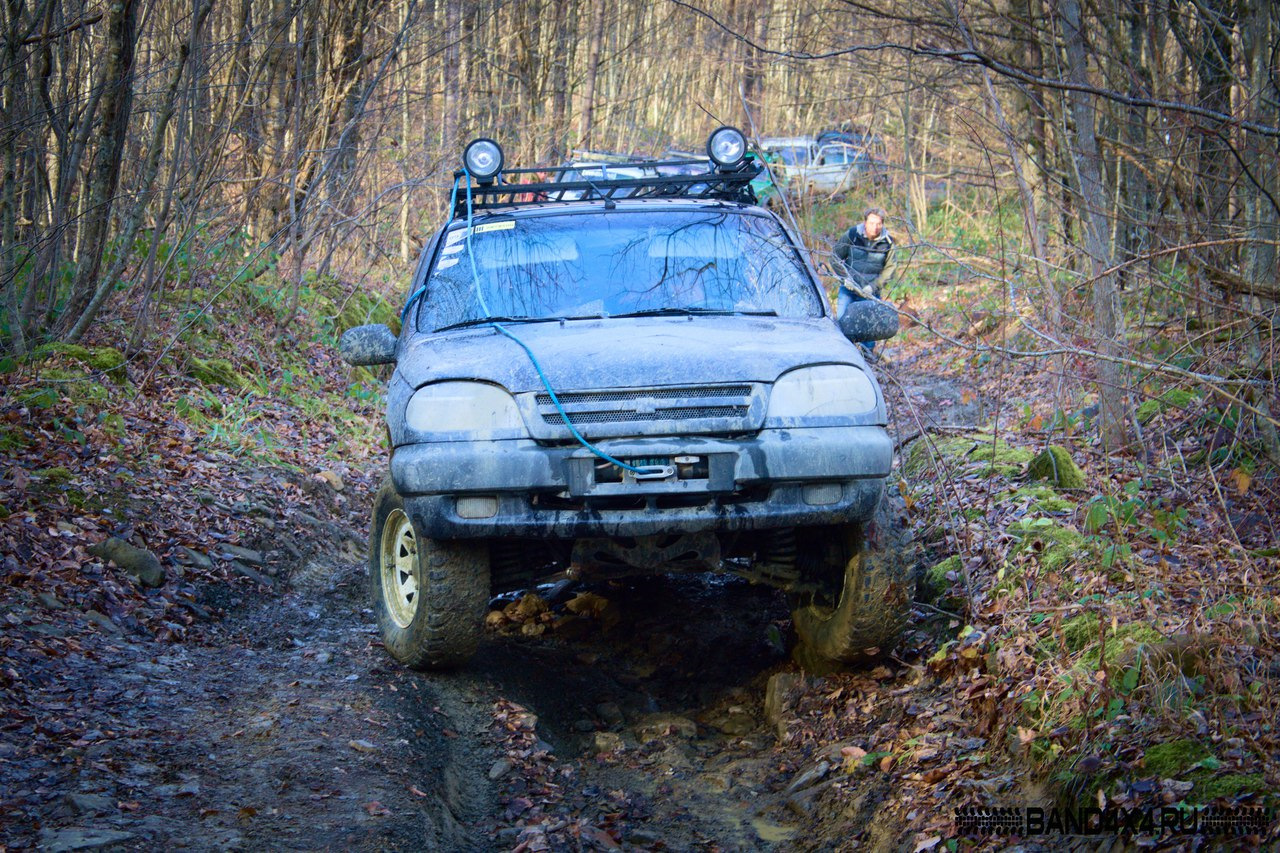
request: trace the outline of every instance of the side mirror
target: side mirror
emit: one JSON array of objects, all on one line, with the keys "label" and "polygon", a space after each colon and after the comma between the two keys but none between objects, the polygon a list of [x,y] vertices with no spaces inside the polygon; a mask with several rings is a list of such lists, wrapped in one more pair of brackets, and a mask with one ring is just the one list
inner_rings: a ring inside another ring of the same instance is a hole
[{"label": "side mirror", "polygon": [[899,317],[895,308],[882,300],[864,299],[851,302],[838,320],[838,324],[843,334],[850,340],[856,343],[886,340],[896,335],[899,329]]},{"label": "side mirror", "polygon": [[394,363],[397,339],[388,326],[381,324],[370,324],[354,327],[343,333],[339,345],[340,354],[344,361],[353,366],[367,366]]}]

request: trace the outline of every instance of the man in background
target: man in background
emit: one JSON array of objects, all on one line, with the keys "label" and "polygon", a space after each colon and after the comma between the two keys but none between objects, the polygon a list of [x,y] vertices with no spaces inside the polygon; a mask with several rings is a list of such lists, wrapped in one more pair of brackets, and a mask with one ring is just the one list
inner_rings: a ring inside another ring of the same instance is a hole
[{"label": "man in background", "polygon": [[839,238],[834,249],[834,255],[838,262],[836,272],[843,274],[837,297],[837,320],[853,301],[880,296],[879,280],[884,272],[894,242],[884,226],[885,210],[878,208],[870,208],[865,212],[863,221],[852,227]]}]

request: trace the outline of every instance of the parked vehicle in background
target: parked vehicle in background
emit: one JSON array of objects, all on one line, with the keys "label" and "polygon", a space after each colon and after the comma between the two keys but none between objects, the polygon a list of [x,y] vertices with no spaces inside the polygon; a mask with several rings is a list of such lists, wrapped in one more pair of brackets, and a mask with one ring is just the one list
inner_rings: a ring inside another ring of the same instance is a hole
[{"label": "parked vehicle in background", "polygon": [[793,136],[791,137],[766,137],[760,141],[759,149],[767,158],[776,183],[783,189],[798,185],[797,181],[809,167],[812,160],[817,151],[817,146],[813,136]]},{"label": "parked vehicle in background", "polygon": [[809,194],[839,195],[848,191],[861,183],[869,182],[882,183],[886,178],[883,162],[872,155],[868,149],[843,142],[827,142],[820,147],[811,165],[804,173],[802,179],[803,191]]},{"label": "parked vehicle in background", "polygon": [[[557,182],[612,181],[619,179],[655,177],[661,173],[656,167],[649,166],[625,155],[576,152],[580,156],[559,173]],[[576,200],[582,198],[584,193],[580,190],[567,190],[554,196],[558,200]],[[616,197],[625,197],[630,194],[623,188]]]}]

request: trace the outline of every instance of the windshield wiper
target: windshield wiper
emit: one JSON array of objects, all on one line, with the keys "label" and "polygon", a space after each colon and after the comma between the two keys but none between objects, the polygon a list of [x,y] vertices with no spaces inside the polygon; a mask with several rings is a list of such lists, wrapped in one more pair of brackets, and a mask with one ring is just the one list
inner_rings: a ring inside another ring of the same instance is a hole
[{"label": "windshield wiper", "polygon": [[439,328],[433,331],[439,332],[498,322],[539,323],[594,319],[601,319],[605,316],[601,314],[589,314],[585,315],[563,316],[541,316],[537,317],[529,316],[510,317],[506,316],[496,316],[466,320]]},{"label": "windshield wiper", "polygon": [[494,322],[540,322],[557,321],[559,317],[540,317],[520,316],[516,317],[506,316],[489,316],[491,317],[476,318],[459,322],[435,329],[436,332],[487,324]]},{"label": "windshield wiper", "polygon": [[724,309],[717,309],[698,307],[664,307],[610,315],[615,318],[628,318],[652,316],[699,316],[716,315],[723,316],[732,315],[777,316],[776,310],[768,309],[748,309],[744,310]]}]

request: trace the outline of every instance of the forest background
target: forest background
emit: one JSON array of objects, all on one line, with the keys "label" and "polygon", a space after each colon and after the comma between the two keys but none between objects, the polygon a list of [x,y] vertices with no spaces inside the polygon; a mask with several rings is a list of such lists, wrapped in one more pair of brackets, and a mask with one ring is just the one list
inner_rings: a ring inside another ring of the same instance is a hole
[{"label": "forest background", "polygon": [[[0,79],[0,368],[6,372],[4,452],[17,459],[32,446],[18,433],[43,431],[72,446],[125,434],[111,410],[125,395],[195,424],[205,439],[246,458],[296,458],[261,426],[253,395],[312,395],[308,416],[331,419],[348,442],[367,436],[378,387],[369,374],[344,374],[339,388],[319,393],[317,359],[343,329],[368,320],[394,322],[414,257],[442,216],[462,145],[479,134],[500,139],[512,164],[556,165],[583,148],[657,156],[669,148],[696,149],[717,124],[737,124],[755,138],[844,127],[882,139],[890,183],[843,200],[792,198],[792,214],[818,259],[870,201],[887,208],[900,245],[891,289],[917,337],[945,345],[951,370],[1040,383],[1038,403],[1010,415],[1027,445],[1065,444],[1088,456],[1094,481],[1073,497],[1070,517],[1104,565],[1121,567],[1117,590],[1071,587],[1068,604],[1085,633],[1059,647],[1061,666],[1039,660],[1036,678],[1049,683],[1088,657],[1105,674],[1124,606],[1152,620],[1149,579],[1169,573],[1169,555],[1192,542],[1206,553],[1181,559],[1215,578],[1176,635],[1217,638],[1200,653],[1241,674],[1232,681],[1187,672],[1236,716],[1272,719],[1275,609],[1276,314],[1280,236],[1280,6],[1265,1],[917,0],[881,5],[831,0],[618,0],[435,0],[113,0],[14,0],[3,4],[4,57]],[[1028,748],[1051,759],[1063,750],[1055,724],[1098,712],[1110,723],[1144,689],[1165,709],[1168,680],[1130,667],[1081,690],[1075,703],[1018,693]],[[939,533],[964,558],[935,577],[971,594],[965,620],[980,627],[981,571],[1003,584],[1010,549],[1052,550],[1051,537],[984,521],[985,545],[973,545],[973,524],[949,519]],[[43,496],[10,471],[4,513],[13,524]],[[1167,737],[1205,738],[1187,718],[1163,713]],[[120,386],[86,395],[84,381],[110,372],[128,379]],[[172,382],[193,380],[236,393],[174,393]],[[937,496],[962,504],[954,487],[938,485]],[[29,523],[10,542],[39,536]],[[1004,440],[985,438],[994,458]],[[1234,793],[1263,786],[1258,775]]]}]

